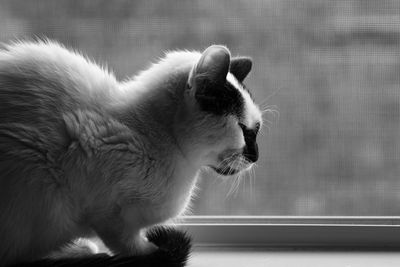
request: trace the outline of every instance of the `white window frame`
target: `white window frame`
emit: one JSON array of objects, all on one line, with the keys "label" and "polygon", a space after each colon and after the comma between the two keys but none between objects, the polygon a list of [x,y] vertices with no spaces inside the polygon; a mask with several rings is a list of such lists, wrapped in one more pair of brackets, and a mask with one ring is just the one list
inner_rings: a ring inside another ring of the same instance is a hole
[{"label": "white window frame", "polygon": [[194,245],[198,248],[211,247],[238,247],[261,248],[300,249],[350,249],[373,250],[400,250],[400,216],[277,216],[189,216],[181,218],[177,226],[185,230],[192,236]]}]

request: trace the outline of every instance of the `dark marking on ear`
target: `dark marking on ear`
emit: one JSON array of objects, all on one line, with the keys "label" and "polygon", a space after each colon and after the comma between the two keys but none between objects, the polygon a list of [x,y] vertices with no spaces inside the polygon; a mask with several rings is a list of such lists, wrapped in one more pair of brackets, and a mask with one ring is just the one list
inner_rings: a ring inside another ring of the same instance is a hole
[{"label": "dark marking on ear", "polygon": [[227,75],[229,70],[235,76],[239,83],[245,78],[251,69],[252,63],[251,59],[246,57],[237,57],[232,60],[228,49],[223,46],[213,45],[208,48],[202,53],[201,57],[193,70],[191,82],[194,82],[194,96],[202,110],[218,115],[224,115],[233,114],[240,118],[243,114],[244,104],[245,101],[239,89],[226,80]]},{"label": "dark marking on ear", "polygon": [[243,81],[247,76],[251,70],[252,66],[252,59],[248,57],[236,57],[231,59],[230,66],[230,71],[236,78],[239,82],[243,82]]},{"label": "dark marking on ear", "polygon": [[226,81],[223,89],[215,90],[210,90],[207,95],[195,95],[202,110],[212,113],[216,115],[228,115],[230,114],[238,116],[236,117],[241,117],[243,112],[244,106],[244,100],[242,95],[239,90],[227,81]]}]

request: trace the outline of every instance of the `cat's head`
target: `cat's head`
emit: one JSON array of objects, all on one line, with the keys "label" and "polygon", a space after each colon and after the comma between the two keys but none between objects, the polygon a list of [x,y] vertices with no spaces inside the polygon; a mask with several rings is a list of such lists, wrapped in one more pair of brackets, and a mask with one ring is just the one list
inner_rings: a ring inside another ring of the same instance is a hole
[{"label": "cat's head", "polygon": [[195,63],[190,72],[185,93],[185,98],[188,105],[185,111],[190,121],[186,126],[191,128],[186,132],[193,132],[191,143],[195,143],[200,151],[200,161],[220,175],[232,175],[250,168],[258,159],[259,155],[257,141],[257,135],[262,124],[262,114],[247,88],[243,85],[243,81],[250,72],[252,65],[251,59],[246,57],[232,57],[228,49],[224,46],[214,45],[207,48],[201,55],[200,59]]}]

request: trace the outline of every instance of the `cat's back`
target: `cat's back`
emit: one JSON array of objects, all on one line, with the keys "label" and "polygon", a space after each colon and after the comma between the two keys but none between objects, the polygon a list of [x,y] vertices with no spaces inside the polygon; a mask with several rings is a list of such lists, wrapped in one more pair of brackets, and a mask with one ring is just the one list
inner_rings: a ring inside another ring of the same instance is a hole
[{"label": "cat's back", "polygon": [[[84,57],[53,42],[19,42],[0,48],[0,225],[0,264],[15,259],[29,259],[44,253],[70,239],[69,231],[73,232],[80,211],[71,210],[70,196],[66,196],[65,185],[70,177],[69,173],[67,151],[79,136],[79,120],[89,116],[101,126],[106,121],[103,106],[107,102],[118,84],[113,75],[104,70]],[[45,232],[49,235],[42,237],[49,242],[41,242],[36,234]],[[71,133],[75,128],[77,133]],[[25,214],[35,214],[30,217]]]},{"label": "cat's back", "polygon": [[50,117],[59,115],[69,109],[81,109],[99,106],[107,102],[112,95],[112,91],[118,87],[118,83],[112,74],[92,62],[78,53],[69,50],[54,42],[46,41],[38,42],[17,42],[0,49],[0,122],[17,121],[31,122],[41,118],[51,119]]}]

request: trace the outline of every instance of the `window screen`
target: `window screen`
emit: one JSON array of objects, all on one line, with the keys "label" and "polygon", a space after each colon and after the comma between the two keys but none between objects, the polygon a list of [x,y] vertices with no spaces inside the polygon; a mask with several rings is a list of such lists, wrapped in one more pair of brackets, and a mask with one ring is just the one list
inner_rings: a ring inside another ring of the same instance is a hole
[{"label": "window screen", "polygon": [[400,215],[400,2],[393,0],[304,0],[234,1],[230,0],[168,1],[41,1],[3,0],[0,4],[0,41],[4,42],[20,38],[49,37],[82,51],[100,63],[107,63],[120,80],[133,75],[163,55],[163,51],[178,49],[201,50],[212,44],[225,44],[235,54],[251,56],[254,61],[253,71],[246,81],[247,86],[264,112],[264,127],[259,137],[260,157],[256,167],[240,179],[220,179],[208,173],[203,174],[192,210],[195,215],[387,215]]}]

